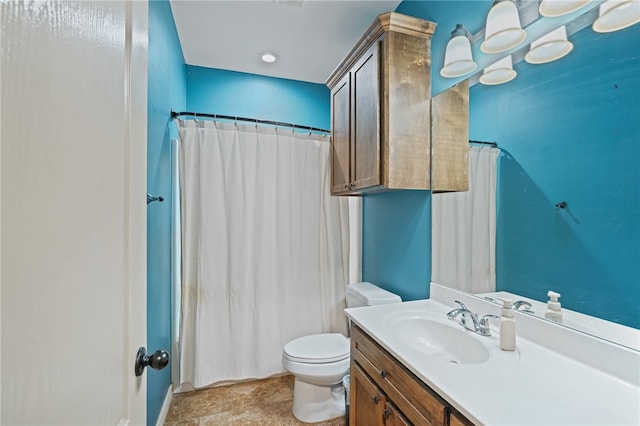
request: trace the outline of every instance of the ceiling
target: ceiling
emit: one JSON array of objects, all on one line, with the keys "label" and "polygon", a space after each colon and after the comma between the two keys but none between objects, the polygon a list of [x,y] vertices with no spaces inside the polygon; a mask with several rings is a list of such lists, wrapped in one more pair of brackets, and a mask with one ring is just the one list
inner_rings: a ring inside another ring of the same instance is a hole
[{"label": "ceiling", "polygon": [[[304,0],[218,1],[171,0],[170,2],[186,64],[324,84],[329,75],[349,52],[379,14],[394,10],[401,1],[367,0],[346,0],[340,1],[318,0]],[[260,59],[264,52],[272,52],[277,58],[275,63],[265,63]]]}]

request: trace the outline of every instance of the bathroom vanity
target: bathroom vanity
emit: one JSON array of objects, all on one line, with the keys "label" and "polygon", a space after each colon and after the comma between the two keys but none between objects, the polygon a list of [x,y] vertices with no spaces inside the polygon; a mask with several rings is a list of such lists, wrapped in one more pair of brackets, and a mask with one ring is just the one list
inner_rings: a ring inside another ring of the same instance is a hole
[{"label": "bathroom vanity", "polygon": [[352,329],[351,348],[352,357],[351,370],[351,407],[350,420],[353,425],[445,425],[467,425],[471,424],[451,406],[363,331],[355,325]]},{"label": "bathroom vanity", "polygon": [[640,352],[521,313],[516,313],[517,337],[517,351],[502,351],[499,347],[499,325],[493,323],[491,336],[482,336],[463,328],[455,321],[448,320],[446,313],[457,306],[453,301],[460,300],[472,311],[481,315],[499,313],[499,306],[468,294],[432,284],[431,299],[345,310],[352,323],[351,356],[351,390],[350,425],[357,425],[579,425],[640,425]]}]

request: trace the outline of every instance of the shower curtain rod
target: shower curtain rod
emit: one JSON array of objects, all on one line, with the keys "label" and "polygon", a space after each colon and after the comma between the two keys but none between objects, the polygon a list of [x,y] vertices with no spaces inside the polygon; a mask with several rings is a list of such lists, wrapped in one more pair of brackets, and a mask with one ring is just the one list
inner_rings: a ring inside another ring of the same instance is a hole
[{"label": "shower curtain rod", "polygon": [[[230,120],[237,121],[241,121],[259,124],[265,124],[277,126],[292,127],[290,128],[312,131],[330,134],[330,130],[307,126],[289,123],[241,117],[216,114],[212,114],[186,111],[178,112],[171,110],[171,118],[175,119],[181,116],[192,116],[196,118],[199,116],[208,118]],[[491,142],[470,140],[469,143],[472,143],[486,145],[498,148],[497,142]]]},{"label": "shower curtain rod", "polygon": [[325,133],[330,134],[329,130],[313,127],[300,125],[296,124],[265,120],[241,117],[216,114],[211,114],[195,112],[187,112],[189,111],[179,112],[171,111],[171,118],[175,119],[181,116],[193,116],[194,118],[201,117],[247,122],[258,124],[264,124],[276,126],[290,127],[294,129],[301,129],[301,130]]},{"label": "shower curtain rod", "polygon": [[496,142],[490,142],[473,140],[469,140],[469,143],[472,144],[478,144],[485,145],[493,147],[498,148],[498,146]]}]

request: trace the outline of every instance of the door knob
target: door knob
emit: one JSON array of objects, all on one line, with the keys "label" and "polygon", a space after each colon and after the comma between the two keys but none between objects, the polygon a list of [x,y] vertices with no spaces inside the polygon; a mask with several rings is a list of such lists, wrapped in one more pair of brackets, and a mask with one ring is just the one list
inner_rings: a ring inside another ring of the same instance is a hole
[{"label": "door knob", "polygon": [[170,358],[169,354],[164,350],[158,350],[149,356],[147,356],[145,347],[140,347],[137,353],[135,364],[135,376],[141,376],[144,370],[147,366],[157,370],[161,370],[168,365]]}]

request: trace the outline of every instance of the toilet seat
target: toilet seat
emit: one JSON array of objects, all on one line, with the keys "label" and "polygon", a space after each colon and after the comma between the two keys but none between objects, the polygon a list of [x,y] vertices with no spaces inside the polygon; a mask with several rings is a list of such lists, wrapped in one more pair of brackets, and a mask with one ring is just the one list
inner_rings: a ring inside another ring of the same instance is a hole
[{"label": "toilet seat", "polygon": [[289,342],[285,345],[283,353],[288,360],[301,363],[314,364],[321,364],[341,361],[350,357],[350,341],[343,335],[339,333],[325,333],[300,337]]}]

